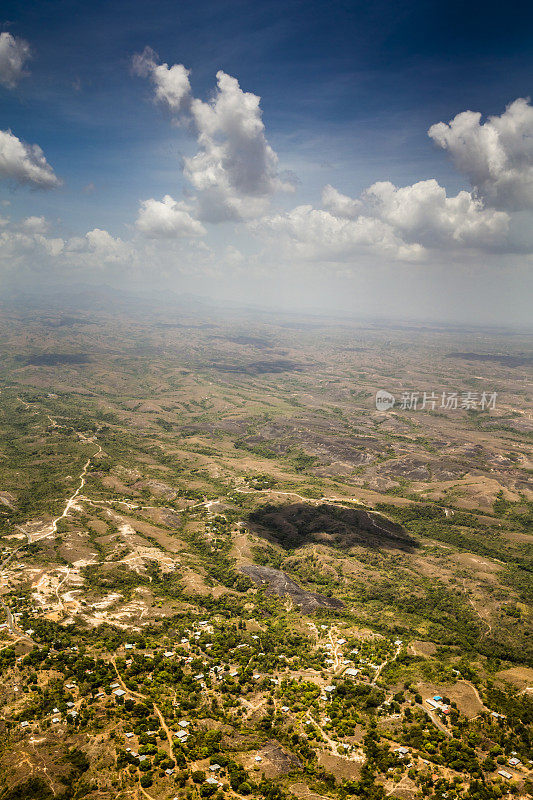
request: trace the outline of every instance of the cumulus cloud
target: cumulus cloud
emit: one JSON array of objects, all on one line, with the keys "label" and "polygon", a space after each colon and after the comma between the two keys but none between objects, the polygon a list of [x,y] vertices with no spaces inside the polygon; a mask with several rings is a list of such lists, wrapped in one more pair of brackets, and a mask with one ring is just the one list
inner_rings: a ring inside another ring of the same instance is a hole
[{"label": "cumulus cloud", "polygon": [[61,185],[61,181],[55,174],[53,169],[48,163],[39,145],[30,145],[23,142],[9,131],[0,131],[0,178],[11,180],[21,184],[27,184],[37,188],[46,189],[55,188]]},{"label": "cumulus cloud", "polygon": [[60,237],[47,237],[39,234],[34,237],[35,242],[39,244],[46,252],[50,257],[55,258],[63,252],[65,245],[65,241]]},{"label": "cumulus cloud", "polygon": [[[429,130],[431,138],[450,153],[457,167],[471,179],[472,191],[460,191],[451,197],[434,178],[399,187],[388,181],[375,182],[355,198],[341,192],[329,184],[323,188],[321,208],[305,203],[291,210],[273,212],[270,205],[275,192],[293,189],[293,184],[280,174],[278,158],[267,139],[258,95],[242,91],[237,79],[218,71],[216,91],[207,102],[191,95],[188,71],[180,65],[159,64],[151,50],[138,57],[134,68],[154,82],[156,101],[166,105],[178,122],[186,122],[198,143],[196,155],[184,159],[183,170],[191,190],[185,201],[167,195],[141,201],[136,222],[136,233],[128,242],[98,227],[80,236],[62,239],[49,234],[50,226],[42,216],[30,216],[16,223],[0,219],[0,261],[8,269],[37,265],[59,270],[107,268],[116,273],[147,267],[169,274],[174,271],[209,274],[209,270],[235,274],[269,268],[268,264],[313,263],[336,265],[332,272],[347,273],[357,264],[372,268],[386,262],[431,263],[479,261],[490,253],[524,253],[533,251],[532,241],[520,233],[526,215],[512,212],[533,205],[533,156],[531,138],[533,108],[524,100],[514,101],[500,117],[492,117],[482,124],[480,116],[466,111],[447,124],[440,123]],[[42,188],[58,186],[60,182],[38,146],[23,143],[9,131],[0,131],[0,177]],[[265,248],[261,257],[225,241],[215,253],[202,240],[207,233],[204,222],[246,221],[246,229],[263,238]]]},{"label": "cumulus cloud", "polygon": [[7,32],[2,32],[0,35],[0,84],[9,89],[15,88],[21,78],[28,74],[24,70],[24,65],[31,55],[31,51],[28,42]]},{"label": "cumulus cloud", "polygon": [[445,189],[434,178],[404,187],[398,188],[389,182],[376,182],[364,192],[363,199],[368,213],[391,225],[398,234],[408,241],[416,241],[428,247],[462,246],[487,248],[502,241],[508,230],[509,216],[504,212],[484,208],[482,202],[463,190],[453,197],[448,197]]},{"label": "cumulus cloud", "polygon": [[419,261],[439,249],[450,252],[466,248],[486,250],[502,245],[508,232],[510,216],[504,212],[484,208],[482,202],[464,190],[453,197],[448,197],[444,188],[434,179],[399,188],[388,182],[379,182],[372,185],[357,200],[342,194],[329,185],[325,187],[323,194],[324,209],[316,209],[309,205],[302,205],[287,213],[278,214],[249,226],[252,230],[270,238],[273,245],[280,244],[289,256],[312,261],[354,261],[361,255],[377,255],[401,261]]},{"label": "cumulus cloud", "polygon": [[334,215],[341,218],[354,219],[360,215],[362,209],[362,205],[361,201],[353,199],[346,195],[341,193],[329,184],[324,187],[322,194],[322,203],[323,207]]},{"label": "cumulus cloud", "polygon": [[128,267],[135,258],[135,249],[131,244],[111,235],[108,231],[96,228],[81,236],[71,237],[67,239],[49,234],[50,224],[44,217],[32,216],[19,221],[8,220],[6,225],[0,232],[0,266],[11,271],[25,268],[68,271],[81,268],[97,269],[106,266],[113,268],[120,266]]},{"label": "cumulus cloud", "polygon": [[120,237],[114,237],[105,230],[96,228],[86,233],[85,238],[92,253],[104,262],[109,264],[126,262],[132,256],[133,252],[131,244],[124,242]]},{"label": "cumulus cloud", "polygon": [[63,253],[65,246],[65,240],[58,236],[48,236],[49,223],[44,217],[27,217],[18,221],[7,218],[0,220],[0,266],[15,269],[30,263],[38,266],[51,264]]},{"label": "cumulus cloud", "polygon": [[184,174],[198,192],[199,211],[203,219],[216,222],[227,219],[243,220],[258,217],[265,212],[273,194],[279,190],[289,191],[293,189],[292,183],[281,178],[278,169],[278,157],[266,139],[260,106],[260,99],[257,95],[242,91],[237,80],[220,70],[217,74],[217,91],[209,103],[194,98],[191,104],[191,113],[197,131],[199,150],[194,157],[185,159]]},{"label": "cumulus cloud", "polygon": [[232,271],[242,271],[245,267],[247,260],[241,251],[233,245],[227,245],[223,254],[221,261],[224,267]]},{"label": "cumulus cloud", "polygon": [[430,127],[428,133],[435,143],[449,153],[456,168],[468,178],[476,195],[487,204],[499,209],[514,210],[533,208],[533,108],[527,99],[520,98],[509,104],[502,116],[491,116],[482,124],[480,112],[463,111],[448,123],[440,122]]},{"label": "cumulus cloud", "polygon": [[148,268],[160,275],[178,272],[192,274],[204,273],[213,268],[214,255],[201,239],[142,238],[136,237],[125,240],[101,228],[94,228],[84,234],[62,238],[51,233],[53,226],[46,218],[34,216],[19,220],[0,218],[0,273],[5,273],[44,271],[61,275],[78,271],[88,273],[107,271],[111,275],[128,275]]},{"label": "cumulus cloud", "polygon": [[162,237],[170,238],[187,237],[195,237],[205,235],[206,231],[203,225],[190,214],[191,208],[182,201],[176,201],[169,195],[165,195],[161,201],[150,199],[142,202],[136,224],[137,228],[145,235],[153,238]]},{"label": "cumulus cloud", "polygon": [[352,260],[361,254],[374,254],[405,261],[418,261],[424,253],[424,248],[418,243],[407,243],[397,234],[392,226],[378,219],[366,216],[360,216],[356,219],[348,219],[337,216],[326,210],[315,209],[310,205],[302,205],[285,214],[278,214],[254,223],[250,226],[253,231],[267,237],[271,244],[280,245],[289,256],[308,261],[340,262]]},{"label": "cumulus cloud", "polygon": [[135,55],[133,59],[133,69],[135,73],[143,77],[149,77],[155,85],[155,99],[167,107],[172,113],[181,112],[189,106],[191,89],[189,78],[190,71],[180,64],[176,64],[170,67],[165,63],[157,64],[157,55],[151,48],[147,47],[142,54]]},{"label": "cumulus cloud", "polygon": [[25,231],[23,226],[13,226],[4,228],[0,232],[0,267],[9,271],[16,271],[26,268],[31,265],[31,268],[36,269],[51,267],[55,266],[65,247],[65,241],[60,237],[49,237],[37,232]]},{"label": "cumulus cloud", "polygon": [[197,138],[198,151],[194,156],[184,159],[184,174],[196,192],[195,199],[198,218],[203,221],[214,222],[248,220],[259,217],[267,211],[272,196],[278,191],[293,191],[294,182],[280,174],[277,154],[267,141],[260,105],[260,97],[252,93],[243,91],[235,78],[221,71],[217,73],[217,88],[212,98],[206,102],[191,96],[188,70],[181,65],[158,64],[154,52],[148,49],[133,60],[136,73],[150,77],[155,85],[155,99],[165,104],[174,114],[177,122],[186,122]]},{"label": "cumulus cloud", "polygon": [[21,228],[25,231],[31,233],[37,233],[44,234],[47,232],[49,225],[47,220],[42,216],[31,216],[24,219],[21,224]]}]

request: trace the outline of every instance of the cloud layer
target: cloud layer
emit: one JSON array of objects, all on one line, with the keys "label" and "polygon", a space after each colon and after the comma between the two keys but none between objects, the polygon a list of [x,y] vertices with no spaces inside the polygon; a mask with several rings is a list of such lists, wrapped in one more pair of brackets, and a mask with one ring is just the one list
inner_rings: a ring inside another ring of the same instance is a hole
[{"label": "cloud layer", "polygon": [[503,114],[481,122],[481,115],[468,110],[458,115],[449,123],[437,123],[427,131],[430,138],[449,153],[457,169],[469,179],[472,188],[450,196],[434,178],[399,187],[386,180],[372,184],[358,197],[351,197],[329,184],[323,188],[321,208],[305,203],[287,211],[272,212],[272,199],[277,192],[294,190],[293,184],[280,176],[278,158],[267,140],[258,95],[243,91],[236,79],[219,70],[217,74],[217,88],[208,102],[193,97],[188,70],[182,65],[159,64],[154,52],[147,49],[133,60],[136,73],[149,77],[155,86],[154,100],[168,109],[178,123],[186,125],[197,139],[198,152],[183,161],[183,174],[193,191],[186,204],[167,195],[161,202],[151,198],[142,203],[136,227],[150,237],[175,237],[204,235],[203,223],[246,222],[249,231],[260,236],[266,248],[288,259],[322,262],[358,263],[361,256],[420,262],[433,258],[435,254],[483,253],[513,251],[511,236],[513,211],[533,207],[533,109],[526,99],[519,99],[509,105]]},{"label": "cloud layer", "polygon": [[431,251],[445,250],[450,253],[465,248],[472,248],[486,251],[502,245],[508,233],[509,217],[507,213],[488,208],[466,191],[459,192],[455,197],[448,197],[444,188],[432,179],[399,188],[388,182],[378,182],[369,187],[357,200],[342,194],[329,185],[323,191],[323,209],[316,209],[309,205],[300,206],[287,213],[273,215],[251,225],[251,230],[271,242],[272,246],[281,247],[286,257],[295,257],[313,261],[343,262],[356,260],[361,255],[375,255],[401,261],[419,261],[430,256]]},{"label": "cloud layer", "polygon": [[304,204],[288,212],[267,216],[250,226],[252,231],[260,234],[271,247],[276,247],[285,258],[298,258],[310,261],[345,262],[358,263],[361,257],[373,254],[401,261],[429,261],[443,255],[457,259],[462,253],[533,252],[533,238],[524,234],[524,221],[515,221],[514,212],[533,209],[533,108],[526,99],[519,98],[508,106],[502,116],[492,116],[482,124],[480,114],[469,111],[458,114],[451,122],[434,124],[428,131],[430,138],[449,153],[457,169],[469,179],[473,191],[464,190],[451,197],[434,178],[398,188],[389,181],[376,182],[355,199],[327,184],[322,192],[322,210]]},{"label": "cloud layer", "polygon": [[[281,171],[278,156],[267,139],[259,95],[243,90],[236,78],[218,70],[215,88],[206,101],[193,95],[190,71],[182,64],[161,63],[155,52],[148,48],[133,58],[133,71],[151,82],[154,102],[168,112],[173,123],[196,140],[196,152],[183,159],[182,170],[187,186],[181,198],[172,186],[160,200],[153,197],[140,201],[133,236],[127,241],[98,226],[79,236],[52,236],[45,218],[31,215],[18,223],[0,219],[0,259],[12,268],[33,262],[59,269],[204,269],[268,271],[269,265],[336,267],[340,273],[383,264],[406,263],[429,265],[447,260],[459,264],[497,254],[533,252],[533,238],[526,235],[525,214],[533,208],[533,108],[527,99],[515,99],[501,115],[482,120],[481,114],[468,110],[456,115],[450,122],[433,124],[427,133],[432,141],[449,155],[455,167],[471,184],[452,196],[433,178],[398,187],[390,181],[377,181],[354,197],[328,183],[323,187],[321,199],[283,208],[296,184]],[[0,131],[0,179],[45,190],[62,185],[39,146],[25,143],[9,130]],[[0,34],[0,83],[12,89],[22,77],[31,50],[28,43],[7,33]],[[231,241],[222,238],[211,248],[209,244],[212,226],[231,222]]]}]

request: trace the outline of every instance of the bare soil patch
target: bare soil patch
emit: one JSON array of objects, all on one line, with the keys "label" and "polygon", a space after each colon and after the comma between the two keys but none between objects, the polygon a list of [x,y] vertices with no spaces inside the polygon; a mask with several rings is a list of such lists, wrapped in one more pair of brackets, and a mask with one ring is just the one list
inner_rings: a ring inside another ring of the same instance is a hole
[{"label": "bare soil patch", "polygon": [[512,684],[521,690],[522,690],[528,687],[533,687],[533,669],[526,667],[514,667],[509,669],[498,672],[497,677],[502,680]]},{"label": "bare soil patch", "polygon": [[308,786],[304,783],[297,782],[291,785],[290,788],[291,793],[292,793],[301,800],[328,800],[330,799],[310,790]]},{"label": "bare soil patch", "polygon": [[418,689],[424,700],[435,695],[446,697],[455,702],[460,712],[469,718],[477,716],[481,711],[483,706],[478,697],[474,687],[464,681],[459,681],[452,686],[439,685],[426,683],[422,683],[418,684]]},{"label": "bare soil patch", "polygon": [[415,655],[426,657],[433,656],[436,652],[437,648],[435,644],[431,642],[423,641],[415,641],[410,642],[409,649]]},{"label": "bare soil patch", "polygon": [[347,779],[351,780],[359,778],[361,771],[361,763],[349,760],[325,751],[321,751],[318,755],[318,761],[325,769],[333,774],[337,780]]},{"label": "bare soil patch", "polygon": [[[268,741],[256,754],[252,753],[254,757],[250,759],[249,767],[258,767],[266,778],[274,778],[282,775],[286,775],[292,771],[301,769],[302,764],[298,757],[291,753],[286,751],[276,740]],[[255,754],[263,760],[260,762],[255,762]]]}]

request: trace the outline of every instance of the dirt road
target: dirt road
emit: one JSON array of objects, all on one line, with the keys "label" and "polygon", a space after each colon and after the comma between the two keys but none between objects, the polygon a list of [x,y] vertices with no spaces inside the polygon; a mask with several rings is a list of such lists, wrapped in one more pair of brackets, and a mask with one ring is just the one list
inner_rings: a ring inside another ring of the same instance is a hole
[{"label": "dirt road", "polygon": [[452,739],[452,734],[437,716],[432,711],[420,704],[415,705],[424,712],[438,729],[448,737]]},{"label": "dirt road", "polygon": [[124,682],[118,670],[115,659],[111,657],[111,662],[113,666],[119,682],[123,690],[132,696],[145,701],[151,702],[156,713],[160,721],[161,726],[165,733],[169,746],[170,757],[175,761],[172,737],[172,733],[168,727],[164,718],[160,710],[154,701],[146,695],[134,691],[128,688]]}]

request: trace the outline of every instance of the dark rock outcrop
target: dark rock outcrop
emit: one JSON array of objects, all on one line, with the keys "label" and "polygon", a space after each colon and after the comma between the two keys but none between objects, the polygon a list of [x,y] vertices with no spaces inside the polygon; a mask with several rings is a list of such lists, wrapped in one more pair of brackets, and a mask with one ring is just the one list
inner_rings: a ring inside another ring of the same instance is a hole
[{"label": "dark rock outcrop", "polygon": [[399,549],[405,552],[412,552],[419,546],[417,541],[406,532],[402,526],[377,513],[355,508],[340,507],[325,503],[318,505],[299,503],[284,505],[266,505],[252,512],[247,520],[248,528],[256,534],[275,542],[286,549],[291,549],[313,543],[318,543],[347,549],[356,546],[372,549]]},{"label": "dark rock outcrop", "polygon": [[261,586],[266,587],[269,593],[282,597],[289,596],[296,605],[300,606],[302,612],[308,614],[322,608],[340,609],[344,607],[342,601],[305,590],[284,572],[270,567],[256,565],[242,566],[240,571]]}]

